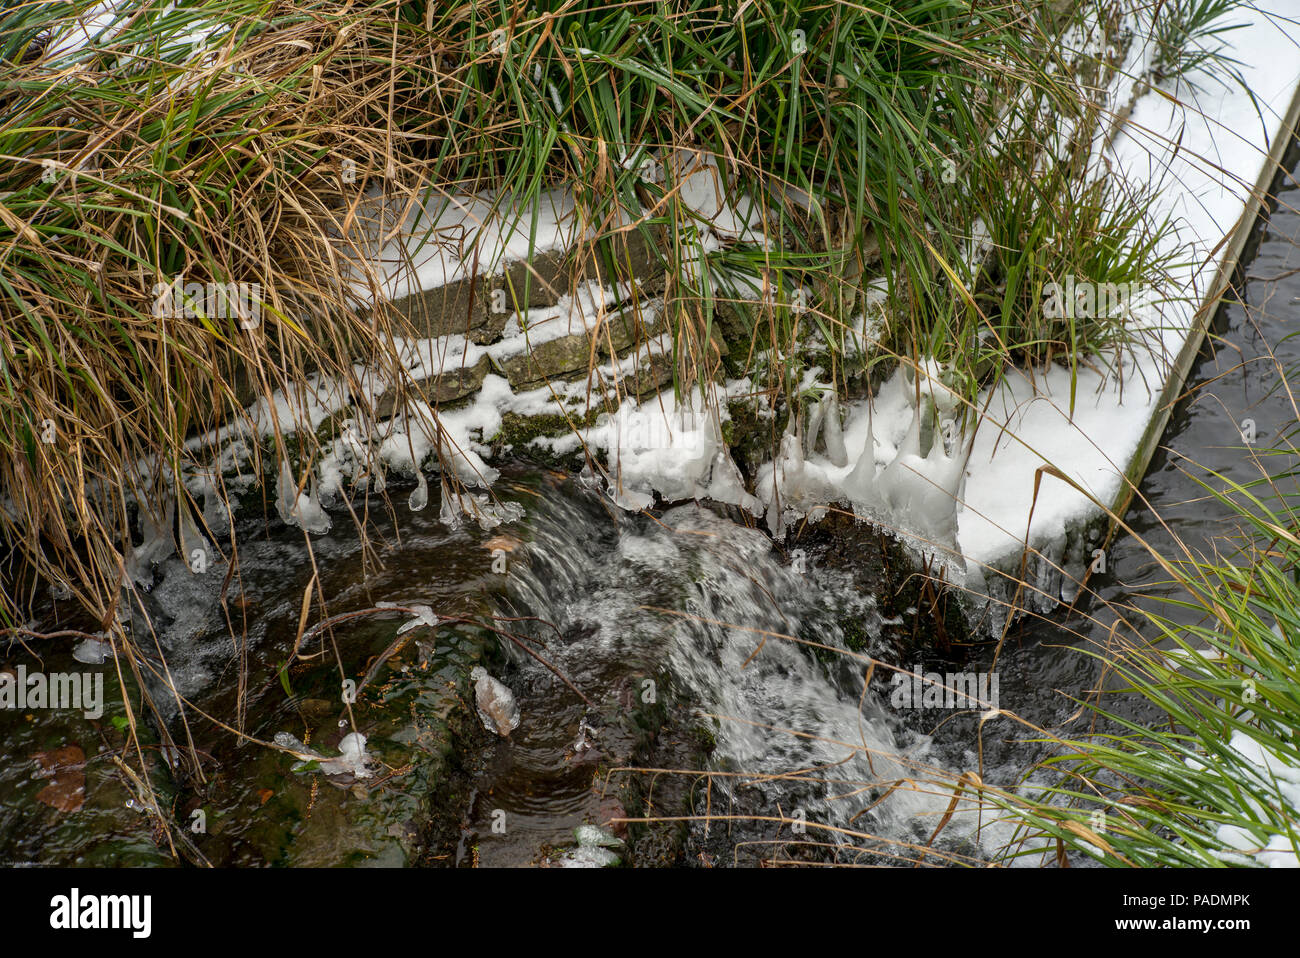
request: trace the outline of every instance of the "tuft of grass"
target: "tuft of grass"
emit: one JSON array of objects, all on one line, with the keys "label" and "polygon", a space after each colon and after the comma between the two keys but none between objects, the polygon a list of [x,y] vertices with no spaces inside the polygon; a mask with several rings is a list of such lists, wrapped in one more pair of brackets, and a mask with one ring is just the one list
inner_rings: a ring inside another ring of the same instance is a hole
[{"label": "tuft of grass", "polygon": [[[402,18],[400,6],[224,0],[199,4],[66,2],[12,4],[0,17],[0,59],[8,65],[0,102],[0,487],[5,497],[0,534],[36,571],[37,579],[67,587],[99,628],[113,628],[132,547],[146,519],[177,535],[205,519],[182,477],[214,468],[192,437],[249,423],[249,399],[279,392],[290,399],[292,422],[279,423],[268,447],[253,448],[255,473],[275,472],[257,459],[309,461],[317,443],[304,398],[312,376],[329,378],[364,405],[353,360],[390,374],[400,392],[404,380],[392,347],[392,317],[359,315],[340,288],[340,257],[334,238],[359,190],[341,177],[341,160],[354,159],[363,188],[383,181],[400,190],[425,140],[393,121],[393,102],[408,102],[434,82],[434,42],[427,32]],[[256,317],[213,299],[187,294],[239,285],[252,289]],[[35,597],[6,587],[0,612],[12,625]]]},{"label": "tuft of grass", "polygon": [[1238,520],[1239,530],[1211,556],[1161,561],[1179,589],[1140,615],[1155,634],[1117,634],[1113,649],[1090,651],[1116,679],[1108,695],[1138,695],[1157,717],[1144,723],[1094,700],[1085,704],[1110,731],[1060,742],[1060,752],[1042,762],[1038,771],[1052,775],[1055,783],[1019,807],[1029,830],[1011,855],[1036,853],[1044,836],[1105,865],[1166,866],[1267,865],[1300,852],[1300,554],[1300,496],[1261,496],[1251,489],[1211,473],[1216,487],[1203,483],[1209,495]]},{"label": "tuft of grass", "polygon": [[1224,19],[1243,5],[1243,0],[1158,0],[1151,9],[1151,34],[1154,50],[1151,72],[1157,83],[1174,78],[1196,86],[1195,74],[1227,83],[1240,82],[1239,61],[1227,54],[1230,47],[1227,35],[1245,25]]}]

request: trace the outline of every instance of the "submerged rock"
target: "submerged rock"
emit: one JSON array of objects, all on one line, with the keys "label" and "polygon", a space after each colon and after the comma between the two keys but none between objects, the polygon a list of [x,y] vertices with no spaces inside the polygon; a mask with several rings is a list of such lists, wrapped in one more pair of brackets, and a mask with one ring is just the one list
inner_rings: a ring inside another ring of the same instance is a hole
[{"label": "submerged rock", "polygon": [[575,828],[575,837],[578,842],[578,846],[565,852],[556,862],[562,867],[580,867],[593,868],[608,867],[620,864],[621,856],[610,849],[621,849],[625,847],[625,842],[606,829],[594,825],[584,824]]},{"label": "submerged rock", "polygon": [[517,702],[511,690],[502,683],[488,674],[484,668],[477,666],[470,671],[470,679],[475,682],[475,700],[478,713],[485,727],[490,731],[506,738],[520,724],[520,713]]}]

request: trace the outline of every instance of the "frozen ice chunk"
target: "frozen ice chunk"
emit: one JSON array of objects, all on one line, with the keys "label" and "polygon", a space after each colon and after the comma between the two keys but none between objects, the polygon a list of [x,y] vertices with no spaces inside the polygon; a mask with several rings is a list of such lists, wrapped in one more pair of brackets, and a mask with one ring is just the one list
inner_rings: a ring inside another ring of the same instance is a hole
[{"label": "frozen ice chunk", "polygon": [[328,757],[303,743],[289,732],[276,732],[273,740],[275,744],[288,751],[301,761],[292,770],[297,771],[310,762],[318,762],[319,770],[328,775],[350,775],[355,778],[368,778],[373,774],[369,767],[374,761],[366,750],[366,737],[360,733],[353,732],[343,738],[339,744],[340,756]]},{"label": "frozen ice chunk", "polygon": [[475,698],[477,710],[481,720],[487,730],[506,738],[520,723],[520,711],[516,700],[511,690],[498,680],[488,674],[486,670],[480,666],[475,666],[470,673],[470,678],[475,684]]},{"label": "frozen ice chunk", "polygon": [[322,764],[322,770],[329,774],[350,774],[357,778],[370,778],[372,773],[369,767],[374,761],[366,750],[367,738],[359,732],[353,732],[344,737],[339,744],[340,754],[337,758],[328,760]]},{"label": "frozen ice chunk", "polygon": [[314,498],[306,491],[300,492],[288,461],[282,461],[277,486],[276,504],[279,515],[286,524],[297,526],[310,533],[321,534],[328,532],[332,524],[331,519]]},{"label": "frozen ice chunk", "polygon": [[75,660],[84,664],[97,665],[103,664],[112,652],[111,644],[98,637],[89,637],[76,645],[72,653]]},{"label": "frozen ice chunk", "polygon": [[[400,607],[412,610],[416,613],[396,631],[398,635],[402,634],[421,625],[425,625],[436,629],[440,618],[428,605],[420,604],[416,605],[404,605]],[[399,603],[385,602],[378,602],[375,607],[385,609],[399,607]]]}]

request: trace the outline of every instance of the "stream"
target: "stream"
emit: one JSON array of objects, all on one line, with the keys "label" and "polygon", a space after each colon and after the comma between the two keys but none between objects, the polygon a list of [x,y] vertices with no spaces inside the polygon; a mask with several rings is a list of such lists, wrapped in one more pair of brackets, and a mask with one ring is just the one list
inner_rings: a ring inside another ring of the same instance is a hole
[{"label": "stream", "polygon": [[[308,543],[296,528],[248,523],[234,561],[196,574],[174,557],[164,563],[131,628],[152,659],[137,671],[74,661],[69,642],[10,648],[0,668],[104,673],[102,716],[64,709],[0,710],[10,761],[0,768],[0,864],[422,865],[449,866],[631,864],[752,865],[801,861],[860,864],[912,863],[932,841],[927,864],[996,860],[1012,829],[966,808],[940,827],[960,773],[978,770],[985,782],[1012,786],[1044,752],[1005,718],[979,724],[976,710],[897,708],[887,673],[869,673],[864,656],[909,668],[986,670],[993,650],[982,645],[963,666],[959,650],[921,652],[911,646],[916,608],[893,609],[868,577],[832,559],[847,546],[824,536],[789,554],[727,510],[684,504],[650,516],[624,513],[579,478],[513,462],[493,490],[525,515],[491,529],[441,524],[436,493],[423,511],[371,501],[371,531],[364,541],[344,516]],[[1300,360],[1290,321],[1300,301],[1300,189],[1288,179],[1237,300],[1220,310],[1213,342],[1204,350],[1128,519],[1156,547],[1204,547],[1224,521],[1193,479],[1193,462],[1238,480],[1256,479],[1261,468],[1241,438],[1241,420],[1254,419],[1258,450],[1294,426],[1295,414],[1277,371]],[[1070,734],[1078,696],[1096,684],[1097,665],[1077,648],[1104,641],[1116,606],[1158,591],[1159,570],[1135,540],[1119,538],[1091,583],[1098,596],[1012,627],[997,663],[999,706],[1041,726]],[[479,664],[509,687],[519,702],[521,724],[507,739],[488,732],[477,717],[469,671]],[[365,735],[370,765],[334,775],[264,745],[283,733],[331,758],[353,729]],[[138,718],[146,694],[168,723],[140,728],[141,754],[128,749],[122,685]],[[170,835],[154,826],[138,776],[142,761],[158,799],[185,828]],[[315,597],[305,624],[357,612],[294,653],[307,590]],[[399,633],[411,616],[379,604],[428,605],[440,619]],[[55,628],[72,604],[50,600],[40,624]],[[578,826],[608,823],[595,844]]]}]

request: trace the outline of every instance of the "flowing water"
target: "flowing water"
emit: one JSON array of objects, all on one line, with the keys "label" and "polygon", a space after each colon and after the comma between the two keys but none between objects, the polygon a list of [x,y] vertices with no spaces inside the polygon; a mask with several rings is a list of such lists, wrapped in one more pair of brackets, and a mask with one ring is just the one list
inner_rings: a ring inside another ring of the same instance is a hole
[{"label": "flowing water", "polygon": [[[222,564],[198,576],[174,559],[164,564],[134,631],[153,662],[124,681],[136,716],[146,693],[170,720],[161,736],[144,729],[141,755],[126,748],[124,704],[109,660],[102,716],[91,719],[67,710],[0,711],[0,728],[12,758],[0,771],[0,863],[167,864],[169,840],[181,858],[224,864],[588,864],[574,828],[609,820],[632,863],[746,864],[794,857],[875,863],[911,858],[944,818],[956,774],[978,769],[985,781],[1012,785],[1042,752],[1003,719],[980,725],[970,710],[898,709],[886,674],[870,675],[863,656],[940,667],[953,654],[909,648],[918,612],[890,610],[875,584],[834,561],[824,543],[787,556],[761,531],[698,504],[671,508],[656,517],[623,513],[579,480],[521,464],[507,468],[496,492],[524,508],[525,518],[485,532],[471,523],[453,531],[438,521],[439,505],[377,513],[368,544],[344,521],[310,541],[278,524],[241,539],[235,572]],[[1296,423],[1277,369],[1300,360],[1300,341],[1288,338],[1300,298],[1299,191],[1288,181],[1242,290],[1242,299],[1221,311],[1216,345],[1206,350],[1147,476],[1130,522],[1157,547],[1173,545],[1173,533],[1196,548],[1222,530],[1222,519],[1188,475],[1188,459],[1240,480],[1260,475],[1239,424],[1253,418],[1259,449]],[[1001,706],[1039,725],[1068,732],[1077,696],[1095,684],[1098,666],[1076,648],[1106,638],[1108,607],[1152,590],[1155,566],[1136,542],[1120,538],[1109,552],[1107,573],[1091,581],[1100,598],[1014,628],[997,663]],[[359,774],[325,775],[261,744],[285,732],[330,757],[353,728],[365,734],[372,766]],[[508,739],[488,733],[476,718],[468,671],[479,663],[517,696],[522,723]],[[947,823],[934,847],[943,855],[989,858],[1009,834],[966,811]],[[4,667],[84,672],[61,642],[11,650]],[[148,795],[132,777],[142,758],[159,796],[188,829],[167,837],[141,812]],[[309,619],[358,612],[293,654],[306,590],[314,600]],[[440,623],[397,632],[410,614],[376,609],[384,602],[433,607]],[[988,667],[987,647],[965,669]],[[181,757],[189,744],[201,759],[195,766]],[[192,704],[177,708],[171,686]]]}]

